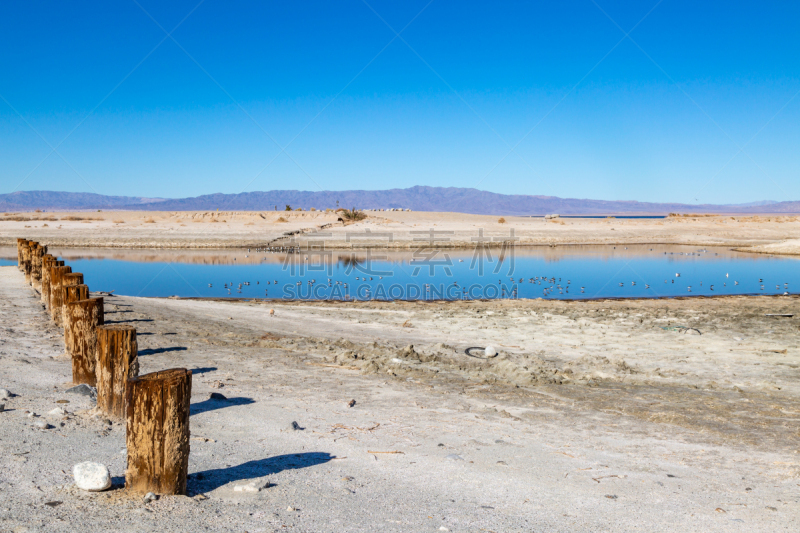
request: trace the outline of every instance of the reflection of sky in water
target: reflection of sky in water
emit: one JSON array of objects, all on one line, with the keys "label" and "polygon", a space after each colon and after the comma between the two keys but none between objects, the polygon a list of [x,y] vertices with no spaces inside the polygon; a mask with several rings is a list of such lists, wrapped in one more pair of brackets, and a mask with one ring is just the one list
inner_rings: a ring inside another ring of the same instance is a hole
[{"label": "reflection of sky in water", "polygon": [[[593,247],[584,251],[529,248],[499,260],[497,248],[490,255],[451,250],[436,253],[393,255],[380,251],[354,253],[355,259],[343,251],[327,255],[291,255],[282,263],[274,253],[263,262],[264,254],[250,253],[248,261],[263,261],[246,264],[201,264],[160,261],[144,262],[110,259],[66,259],[75,272],[82,272],[91,291],[111,291],[123,295],[154,296],[276,298],[378,298],[485,298],[508,297],[516,287],[515,297],[569,299],[607,297],[648,297],[796,292],[800,286],[799,258],[747,254],[704,252],[688,247],[666,249],[686,252],[651,251],[646,247],[638,247],[636,253],[617,251],[611,247]],[[245,261],[245,253],[230,252],[230,256]],[[1,264],[15,264],[14,260],[4,260]]]}]

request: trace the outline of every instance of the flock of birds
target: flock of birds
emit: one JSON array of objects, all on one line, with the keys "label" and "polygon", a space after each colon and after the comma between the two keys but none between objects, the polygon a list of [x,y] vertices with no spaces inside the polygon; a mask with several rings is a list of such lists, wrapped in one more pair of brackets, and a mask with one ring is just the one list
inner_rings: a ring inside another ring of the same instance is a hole
[{"label": "flock of birds", "polygon": [[[498,279],[499,296],[506,298],[517,298],[519,284],[545,285],[542,289],[542,297],[548,297],[557,291],[559,295],[570,294],[571,280],[567,279],[562,286],[562,279],[551,276],[536,276],[529,278],[516,278],[509,276],[510,289],[504,284],[502,279]],[[297,247],[277,246],[273,247],[256,248],[256,253],[297,253]],[[350,299],[348,292],[350,286],[347,281],[341,281],[328,278],[327,283],[322,285],[330,288],[337,287],[345,292],[345,299]],[[230,282],[223,283],[223,287],[230,295],[235,286],[237,294],[242,294],[242,288],[252,284],[248,281],[244,281],[237,284]],[[444,291],[429,283],[423,285],[426,298],[432,296],[442,297]],[[452,286],[457,287],[463,299],[469,299],[473,297],[469,287],[460,285],[458,281],[454,281]],[[355,280],[363,283],[368,281],[383,280],[383,276],[355,276]],[[365,298],[370,298],[372,290],[369,286],[365,287],[363,285],[358,288],[363,289]],[[676,279],[681,277],[681,273],[675,273],[674,279],[664,279],[665,284],[675,284]],[[315,278],[305,282],[311,292],[317,284]],[[678,252],[682,255],[699,255],[708,251],[701,250],[696,253]],[[278,286],[279,280],[265,281],[266,285]],[[788,294],[789,285],[787,281],[783,285],[784,295]],[[759,277],[760,290],[765,290],[764,279]],[[269,297],[269,288],[264,288],[264,297]],[[716,285],[710,284],[707,289],[714,291]],[[776,291],[781,291],[781,284],[775,284]],[[304,283],[298,280],[295,285],[300,288]],[[619,282],[618,287],[626,287],[626,282]],[[629,286],[636,287],[637,281],[631,281]],[[585,286],[579,288],[581,294],[585,294]],[[650,284],[644,283],[644,289],[651,289]],[[687,292],[692,292],[692,285],[687,285]],[[739,286],[739,281],[733,280],[734,286]],[[213,283],[208,283],[208,288],[213,288]],[[726,273],[724,278],[729,279],[730,274]],[[727,281],[723,281],[723,287],[727,287]],[[699,286],[703,287],[703,282],[699,281]],[[256,285],[260,285],[260,281],[256,281]],[[448,298],[451,293],[447,292]]]},{"label": "flock of birds", "polygon": [[[542,296],[547,297],[557,292],[560,296],[570,294],[571,282],[570,278],[563,282],[561,278],[546,276],[537,276],[529,278],[520,278],[508,277],[511,289],[499,278],[497,282],[498,290],[497,296],[509,298],[516,298],[519,293],[519,284],[527,283],[533,285],[545,285],[542,289]],[[347,281],[335,280],[329,277],[323,285],[329,288],[337,287],[345,293],[345,297],[349,298],[348,291],[351,285]],[[239,295],[244,287],[251,286],[251,281],[244,281],[237,284],[231,281],[223,283],[223,287],[230,296],[234,288]],[[426,297],[434,296],[443,297],[444,291],[429,283],[422,284]],[[452,286],[456,286],[464,299],[470,299],[474,297],[469,287],[461,285],[458,281],[453,281]],[[383,276],[355,276],[355,281],[365,282],[379,280],[383,280]],[[783,295],[788,294],[789,282],[775,285],[776,291],[784,290]],[[318,284],[315,279],[304,281],[310,292]],[[364,291],[364,297],[369,298],[373,289],[363,285],[358,288]],[[677,278],[681,277],[681,273],[675,273],[673,280],[665,279],[664,284],[674,284]],[[265,285],[271,285],[278,288],[279,280],[265,281]],[[759,277],[760,290],[765,290],[764,279]],[[269,288],[264,288],[264,297],[269,297]],[[585,294],[586,288],[582,285],[579,289],[581,294]],[[304,282],[296,281],[294,286],[301,287]],[[707,289],[714,291],[716,285],[710,284]],[[651,284],[643,283],[645,289],[651,289]],[[626,287],[626,282],[619,282],[618,287]],[[637,281],[631,281],[629,286],[636,287]],[[687,285],[687,292],[692,292],[692,285]],[[734,286],[739,286],[739,281],[733,280]],[[449,298],[453,292],[449,291],[445,293]],[[208,288],[213,288],[213,283],[208,283]],[[699,286],[703,287],[703,282],[699,281]],[[256,285],[260,285],[260,281],[255,281]],[[728,287],[725,281],[722,287]],[[477,297],[486,297],[484,293]],[[727,272],[724,277],[729,278]]]}]

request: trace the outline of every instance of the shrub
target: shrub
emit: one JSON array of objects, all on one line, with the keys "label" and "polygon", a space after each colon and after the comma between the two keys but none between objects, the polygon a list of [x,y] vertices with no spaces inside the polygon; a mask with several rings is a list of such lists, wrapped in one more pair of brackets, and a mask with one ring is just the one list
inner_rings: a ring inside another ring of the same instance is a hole
[{"label": "shrub", "polygon": [[503,224],[507,223],[506,222],[505,218],[502,217],[498,219],[498,223]]},{"label": "shrub", "polygon": [[113,223],[117,224],[121,224],[126,222],[123,220],[113,220]]},{"label": "shrub", "polygon": [[343,220],[349,222],[354,222],[362,220],[367,218],[367,215],[363,211],[359,211],[354,206],[351,210],[343,209],[340,210],[340,215]]},{"label": "shrub", "polygon": [[275,221],[277,222],[282,223],[289,222],[285,218],[281,216]]},{"label": "shrub", "polygon": [[144,223],[154,223],[156,222],[152,217],[145,220],[144,219]]},{"label": "shrub", "polygon": [[288,204],[286,204],[285,209],[285,211],[291,211],[293,210],[291,206]]}]

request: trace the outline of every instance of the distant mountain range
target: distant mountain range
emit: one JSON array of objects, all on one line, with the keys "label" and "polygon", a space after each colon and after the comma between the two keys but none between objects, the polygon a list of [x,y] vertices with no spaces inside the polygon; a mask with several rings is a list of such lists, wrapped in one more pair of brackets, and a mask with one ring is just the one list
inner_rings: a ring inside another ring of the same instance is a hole
[{"label": "distant mountain range", "polygon": [[93,210],[98,209],[180,211],[209,210],[283,210],[287,204],[295,208],[301,207],[306,210],[312,207],[319,209],[340,207],[366,209],[406,208],[419,211],[458,212],[491,215],[637,215],[679,213],[728,213],[732,214],[761,213],[779,214],[800,213],[800,201],[762,201],[736,205],[657,203],[576,199],[534,195],[506,195],[468,188],[415,186],[410,188],[375,191],[296,191],[292,190],[204,195],[190,198],[172,199],[140,197],[106,196],[97,194],[44,191],[23,191],[0,195],[0,211],[65,210]]}]

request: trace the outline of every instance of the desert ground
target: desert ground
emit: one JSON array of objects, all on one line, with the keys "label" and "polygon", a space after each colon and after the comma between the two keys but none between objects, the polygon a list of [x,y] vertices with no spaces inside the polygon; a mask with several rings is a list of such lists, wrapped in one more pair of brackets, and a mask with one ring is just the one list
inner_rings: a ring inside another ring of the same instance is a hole
[{"label": "desert ground", "polygon": [[158,248],[205,248],[279,246],[319,246],[321,242],[329,249],[375,247],[401,249],[415,248],[430,241],[432,229],[436,247],[474,247],[477,238],[497,246],[510,240],[520,245],[554,246],[572,244],[681,244],[703,246],[725,246],[766,253],[800,254],[800,216],[786,215],[679,216],[660,219],[582,218],[557,218],[505,217],[444,213],[381,211],[369,211],[365,220],[343,224],[336,213],[323,211],[205,212],[125,212],[6,213],[0,216],[0,245],[15,246],[19,235],[53,246],[76,247]]},{"label": "desert ground", "polygon": [[[123,489],[126,458],[124,423],[96,413],[93,397],[71,393],[71,364],[64,352],[63,331],[52,324],[37,295],[15,266],[0,267],[0,387],[11,393],[0,416],[0,531],[43,531],[320,531],[797,531],[800,526],[800,304],[798,295],[589,301],[510,300],[439,302],[295,302],[130,297],[104,294],[106,322],[135,325],[138,337],[140,374],[181,366],[193,371],[188,493],[147,502]],[[402,250],[419,245],[420,231],[448,231],[446,246],[470,246],[479,229],[499,242],[513,228],[522,245],[635,243],[715,245],[765,253],[797,253],[798,217],[678,217],[652,220],[495,218],[443,213],[380,212],[346,226],[331,213],[12,213],[0,221],[0,245],[10,245],[19,235],[80,256],[92,255],[91,247],[116,247],[121,259],[159,258],[159,249],[180,248],[188,262],[227,262],[225,254],[209,248],[304,245],[322,239],[333,248],[381,246]],[[72,466],[87,460],[108,465],[115,485],[106,492],[86,493],[73,485]],[[498,355],[486,358],[483,347],[495,346]]]}]

